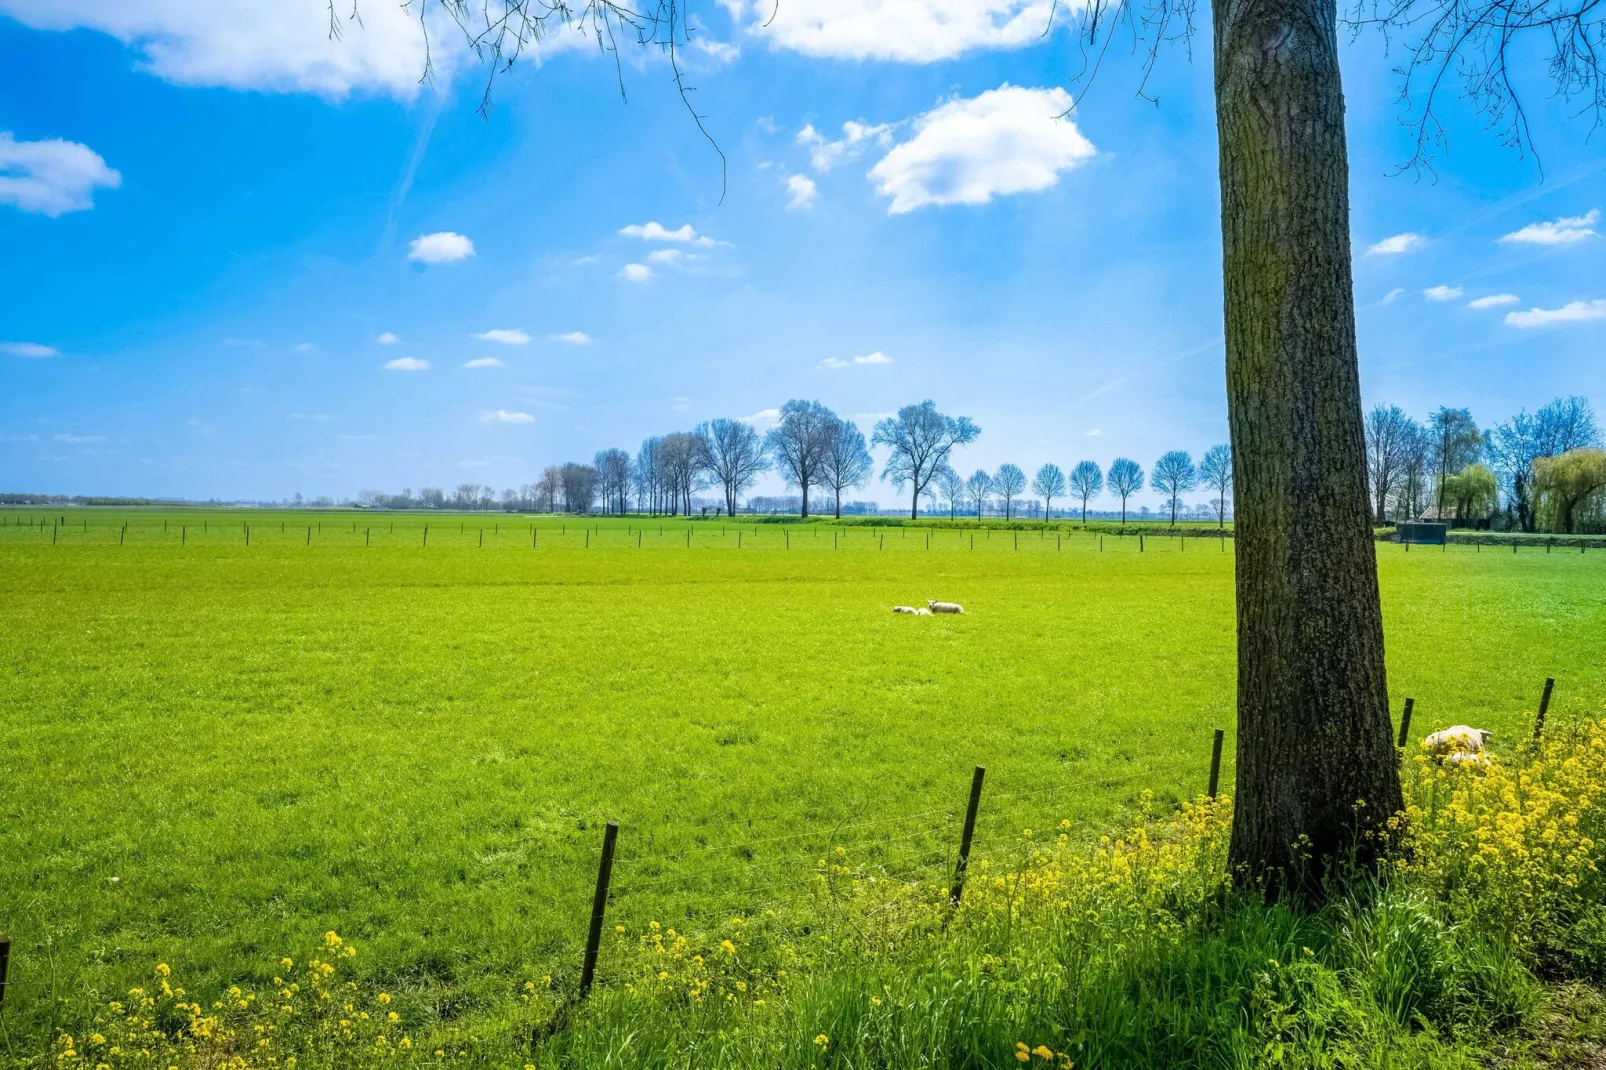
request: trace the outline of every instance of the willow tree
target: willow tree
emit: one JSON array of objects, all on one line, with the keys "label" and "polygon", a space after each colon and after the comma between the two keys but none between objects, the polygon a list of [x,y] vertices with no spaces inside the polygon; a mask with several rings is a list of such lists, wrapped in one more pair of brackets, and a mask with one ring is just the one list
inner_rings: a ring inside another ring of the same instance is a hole
[{"label": "willow tree", "polygon": [[[1352,288],[1348,165],[1338,47],[1341,22],[1337,0],[1217,0],[1210,10],[1219,150],[1227,394],[1235,489],[1238,650],[1237,784],[1230,858],[1236,874],[1271,890],[1319,890],[1334,860],[1347,855],[1366,865],[1374,855],[1387,820],[1403,801],[1391,735],[1375,557],[1371,533]],[[1458,79],[1510,145],[1526,146],[1528,127],[1508,57],[1529,37],[1548,44],[1547,74],[1561,93],[1599,116],[1606,111],[1606,4],[1599,0],[1357,0],[1354,22],[1383,24],[1405,41],[1402,97],[1415,105],[1416,160],[1425,160],[1441,134],[1435,109],[1440,93]],[[577,27],[610,51],[625,42],[661,49],[698,129],[678,55],[689,42],[688,0],[594,0],[574,7],[551,0],[441,0],[494,75],[559,26]],[[1077,8],[1079,39],[1094,58],[1126,33],[1153,68],[1165,42],[1191,37],[1196,0],[1090,0]]]}]

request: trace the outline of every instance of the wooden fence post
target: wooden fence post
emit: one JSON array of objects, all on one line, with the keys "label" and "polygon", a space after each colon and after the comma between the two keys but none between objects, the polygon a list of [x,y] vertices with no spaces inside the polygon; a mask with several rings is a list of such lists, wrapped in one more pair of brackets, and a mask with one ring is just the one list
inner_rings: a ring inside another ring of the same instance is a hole
[{"label": "wooden fence post", "polygon": [[1537,744],[1541,741],[1544,724],[1551,698],[1555,679],[1547,677],[1544,686],[1534,728],[1533,742]]},{"label": "wooden fence post", "polygon": [[1414,698],[1406,697],[1397,742],[1397,747],[1403,750],[1407,742],[1410,723],[1414,706]]},{"label": "wooden fence post", "polygon": [[957,907],[961,899],[979,804],[985,773],[985,767],[978,765],[974,770],[953,884],[950,895],[952,904]]},{"label": "wooden fence post", "polygon": [[609,821],[606,826],[598,877],[595,890],[590,924],[585,951],[579,995],[581,999],[586,999],[593,984],[602,928],[605,917],[615,846],[619,829],[618,821]]},{"label": "wooden fence post", "polygon": [[1208,795],[1213,800],[1218,796],[1219,778],[1224,735],[1224,730],[1218,728],[1214,731],[1208,788]]}]

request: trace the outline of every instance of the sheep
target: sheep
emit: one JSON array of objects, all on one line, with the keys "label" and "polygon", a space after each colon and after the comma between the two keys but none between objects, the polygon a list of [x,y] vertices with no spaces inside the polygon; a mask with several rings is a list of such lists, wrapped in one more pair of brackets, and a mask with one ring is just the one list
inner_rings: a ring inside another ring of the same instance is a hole
[{"label": "sheep", "polygon": [[1486,761],[1485,744],[1493,734],[1490,730],[1479,729],[1464,725],[1457,725],[1433,733],[1424,738],[1422,746],[1436,761],[1453,765],[1466,764],[1482,764]]},{"label": "sheep", "polygon": [[892,611],[896,614],[921,615],[931,615],[932,611],[926,607],[895,606]]},{"label": "sheep", "polygon": [[956,603],[932,600],[928,600],[929,612],[941,614],[961,614],[965,611],[962,606]]}]

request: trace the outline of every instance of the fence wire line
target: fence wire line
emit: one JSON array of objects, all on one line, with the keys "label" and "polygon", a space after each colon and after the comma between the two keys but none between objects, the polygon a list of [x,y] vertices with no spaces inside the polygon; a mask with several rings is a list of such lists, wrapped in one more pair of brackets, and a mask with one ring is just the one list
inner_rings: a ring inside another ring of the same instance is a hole
[{"label": "fence wire line", "polygon": [[[951,819],[958,816],[964,809],[962,802],[901,815],[864,821],[854,821],[802,832],[754,839],[713,844],[672,853],[654,856],[665,861],[681,861],[719,851],[735,850],[813,837],[829,836],[844,830],[893,825],[937,814],[947,815]],[[1040,796],[1047,793],[1065,790],[1064,785],[1054,784],[1030,790],[1009,792],[983,790],[983,806],[997,802],[1007,802]],[[1099,778],[1094,786],[1105,790],[1121,787],[1139,779],[1154,778],[1153,771],[1138,771],[1116,778]],[[590,847],[591,855],[600,856],[601,845]]]}]

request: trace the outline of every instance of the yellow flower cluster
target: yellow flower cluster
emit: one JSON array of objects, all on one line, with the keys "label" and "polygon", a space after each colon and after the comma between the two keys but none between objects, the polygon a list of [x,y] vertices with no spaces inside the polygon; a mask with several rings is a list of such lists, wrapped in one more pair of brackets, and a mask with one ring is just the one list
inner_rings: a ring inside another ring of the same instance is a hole
[{"label": "yellow flower cluster", "polygon": [[1426,751],[1415,757],[1407,778],[1406,840],[1396,862],[1398,871],[1451,905],[1458,917],[1504,935],[1520,947],[1530,950],[1562,940],[1561,928],[1603,893],[1598,865],[1600,849],[1606,842],[1606,721],[1586,722],[1555,732],[1539,748],[1527,747],[1510,762],[1493,755],[1482,763],[1442,764]]},{"label": "yellow flower cluster", "polygon": [[256,993],[233,986],[209,1004],[187,998],[185,989],[172,984],[172,969],[164,962],[155,966],[154,988],[134,987],[123,1000],[111,1001],[93,1020],[94,1030],[82,1044],[65,1033],[54,1044],[54,1065],[61,1070],[175,1070],[180,1067],[205,1067],[209,1070],[293,1070],[301,1062],[383,1065],[404,1059],[412,1052],[413,1041],[399,1030],[399,1014],[386,1010],[392,1001],[388,992],[366,997],[356,982],[342,979],[335,961],[354,959],[357,949],[332,932],[324,936],[323,948],[333,961],[312,958],[297,975],[289,957],[279,961],[285,976],[274,976],[272,991]]}]

